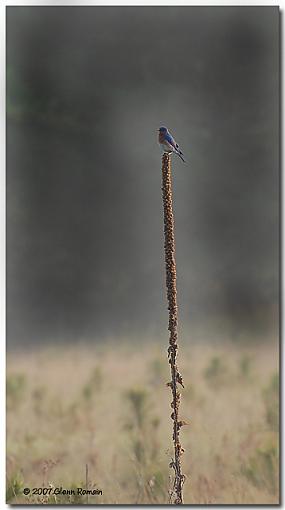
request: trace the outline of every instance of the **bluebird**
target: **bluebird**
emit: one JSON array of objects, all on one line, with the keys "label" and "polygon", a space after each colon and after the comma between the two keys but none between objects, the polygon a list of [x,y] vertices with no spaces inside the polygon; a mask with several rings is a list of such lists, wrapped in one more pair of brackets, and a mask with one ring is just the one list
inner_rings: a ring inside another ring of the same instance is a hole
[{"label": "bluebird", "polygon": [[159,130],[158,143],[159,141],[160,146],[163,151],[164,152],[169,154],[174,152],[176,154],[181,158],[183,162],[185,162],[184,157],[184,156],[178,145],[166,127],[160,127]]}]

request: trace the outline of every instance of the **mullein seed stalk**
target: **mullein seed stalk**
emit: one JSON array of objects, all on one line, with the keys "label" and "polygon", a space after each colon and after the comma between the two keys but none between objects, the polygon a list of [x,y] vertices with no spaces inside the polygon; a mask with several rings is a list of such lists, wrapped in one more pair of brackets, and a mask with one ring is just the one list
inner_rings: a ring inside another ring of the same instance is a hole
[{"label": "mullein seed stalk", "polygon": [[169,317],[168,329],[170,333],[168,352],[168,357],[171,373],[171,380],[167,385],[171,388],[172,396],[171,408],[172,408],[171,418],[173,421],[173,431],[174,457],[170,464],[174,471],[174,482],[172,494],[175,496],[174,504],[183,504],[183,486],[185,479],[181,469],[181,456],[184,451],[181,445],[179,436],[181,427],[185,424],[179,418],[179,408],[181,396],[178,387],[179,383],[184,388],[182,377],[177,366],[178,335],[177,331],[178,321],[178,311],[176,281],[175,245],[174,230],[174,221],[172,201],[171,162],[171,155],[164,153],[162,157],[162,188],[164,219],[164,240],[167,294]]}]

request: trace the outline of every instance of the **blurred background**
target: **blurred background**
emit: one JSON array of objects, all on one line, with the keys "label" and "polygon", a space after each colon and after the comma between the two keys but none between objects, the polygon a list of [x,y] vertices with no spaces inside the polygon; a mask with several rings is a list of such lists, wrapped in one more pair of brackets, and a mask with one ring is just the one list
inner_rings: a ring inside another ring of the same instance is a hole
[{"label": "blurred background", "polygon": [[70,7],[7,7],[7,327],[8,347],[64,341],[92,340],[98,342],[107,338],[167,337],[167,313],[164,268],[160,149],[157,144],[157,128],[167,125],[183,149],[188,164],[172,157],[180,326],[183,341],[224,339],[257,341],[278,339],[279,127],[279,12],[276,7]]}]

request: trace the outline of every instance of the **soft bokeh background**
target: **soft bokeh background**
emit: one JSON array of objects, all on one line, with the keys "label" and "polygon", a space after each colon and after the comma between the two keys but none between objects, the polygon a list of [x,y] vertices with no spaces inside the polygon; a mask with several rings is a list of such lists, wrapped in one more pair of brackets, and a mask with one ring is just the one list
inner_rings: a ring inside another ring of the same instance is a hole
[{"label": "soft bokeh background", "polygon": [[277,334],[278,312],[278,176],[279,12],[277,7],[152,7],[7,7],[7,261],[8,345],[59,340],[76,341],[79,337],[99,340],[105,337],[145,334],[159,335],[165,325],[165,317],[160,154],[157,142],[157,127],[167,125],[180,143],[188,161],[187,166],[174,158],[173,162],[179,299],[181,324],[191,330],[192,338],[230,336],[234,338],[266,338]]},{"label": "soft bokeh background", "polygon": [[161,157],[157,141],[157,127],[167,125],[181,145],[188,164],[172,157],[179,312],[179,364],[186,388],[182,393],[181,418],[190,423],[181,430],[183,472],[187,475],[184,490],[186,504],[267,504],[278,503],[279,452],[278,253],[279,211],[279,10],[273,7],[7,7],[7,503],[88,503],[85,497],[23,495],[23,487],[85,487],[85,466],[89,469],[88,484],[103,490],[103,496],[90,499],[89,503],[167,503],[173,480],[169,479],[172,450],[168,362],[166,353],[168,340],[164,265],[161,184]]}]

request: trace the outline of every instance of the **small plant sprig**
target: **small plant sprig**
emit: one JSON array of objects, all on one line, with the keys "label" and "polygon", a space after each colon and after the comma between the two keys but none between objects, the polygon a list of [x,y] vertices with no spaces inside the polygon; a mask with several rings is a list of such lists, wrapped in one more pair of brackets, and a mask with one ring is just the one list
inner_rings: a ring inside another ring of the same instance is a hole
[{"label": "small plant sprig", "polygon": [[178,335],[177,331],[178,319],[178,312],[176,282],[175,242],[174,233],[174,220],[172,202],[171,163],[171,156],[165,152],[162,157],[162,188],[164,219],[164,225],[166,281],[169,316],[168,329],[170,333],[168,352],[168,356],[171,372],[171,380],[167,385],[171,388],[172,394],[172,400],[171,404],[172,410],[171,417],[173,421],[173,429],[174,457],[170,464],[174,471],[174,479],[173,494],[175,494],[174,504],[183,504],[183,486],[185,479],[181,469],[181,456],[184,451],[181,445],[179,435],[181,427],[186,423],[179,419],[179,408],[181,395],[178,389],[178,384],[184,387],[182,377],[177,366]]}]

